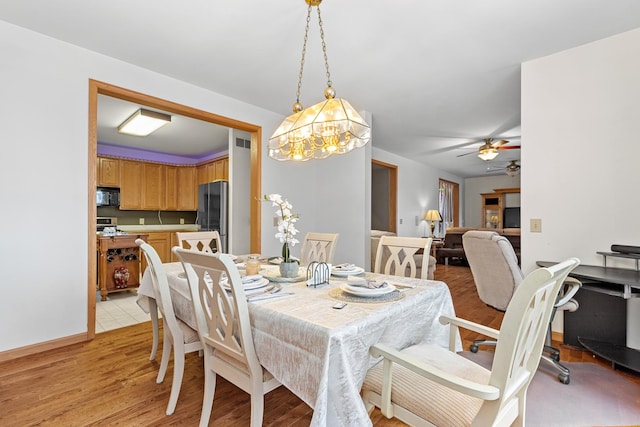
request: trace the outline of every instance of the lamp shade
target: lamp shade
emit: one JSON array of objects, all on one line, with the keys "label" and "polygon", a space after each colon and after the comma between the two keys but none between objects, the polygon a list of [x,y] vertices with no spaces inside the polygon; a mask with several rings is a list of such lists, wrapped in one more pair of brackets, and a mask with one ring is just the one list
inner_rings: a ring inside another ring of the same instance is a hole
[{"label": "lamp shade", "polygon": [[425,220],[430,221],[440,221],[443,219],[442,218],[438,210],[428,210],[424,217]]}]

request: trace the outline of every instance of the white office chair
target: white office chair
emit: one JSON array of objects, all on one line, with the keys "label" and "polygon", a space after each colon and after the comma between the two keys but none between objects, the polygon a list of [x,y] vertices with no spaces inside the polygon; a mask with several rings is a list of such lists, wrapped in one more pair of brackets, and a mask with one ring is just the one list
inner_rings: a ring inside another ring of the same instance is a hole
[{"label": "white office chair", "polygon": [[[395,417],[410,425],[423,426],[431,425],[440,426],[494,426],[525,425],[526,400],[527,390],[539,364],[547,328],[558,292],[569,272],[579,264],[579,259],[573,258],[549,268],[541,268],[528,275],[519,286],[511,299],[499,331],[463,319],[440,316],[440,323],[450,325],[450,346],[448,350],[432,344],[418,344],[399,351],[384,344],[373,345],[369,353],[374,357],[382,356],[383,360],[368,371],[362,387],[362,399],[370,413],[377,406],[387,418]],[[492,368],[488,370],[456,353],[454,349],[459,326],[498,339]]]},{"label": "white office chair", "polygon": [[185,354],[202,350],[203,346],[199,339],[197,332],[175,316],[166,274],[159,256],[153,247],[141,239],[137,239],[135,243],[140,247],[146,258],[151,275],[157,305],[162,313],[163,323],[163,349],[161,363],[156,382],[161,384],[166,373],[173,346],[174,363],[173,378],[170,396],[166,411],[167,416],[174,413],[181,386],[184,370]]},{"label": "white office chair", "polygon": [[186,249],[196,250],[211,253],[222,252],[221,238],[218,231],[200,231],[196,232],[176,232],[177,240],[179,246]]},{"label": "white office chair", "polygon": [[[205,384],[200,426],[208,426],[214,400],[216,380],[216,375],[220,375],[251,395],[251,427],[261,427],[263,418],[265,394],[281,385],[260,363],[255,352],[245,291],[237,268],[228,254],[214,254],[191,251],[176,247],[172,249],[181,261],[186,271],[192,298],[199,336],[204,346]],[[220,284],[220,278],[226,276],[231,294]]]},{"label": "white office chair", "polygon": [[333,263],[333,260],[335,249],[339,234],[335,233],[322,233],[310,232],[306,234],[301,246],[301,265],[308,265],[312,262],[324,262],[328,264]]}]

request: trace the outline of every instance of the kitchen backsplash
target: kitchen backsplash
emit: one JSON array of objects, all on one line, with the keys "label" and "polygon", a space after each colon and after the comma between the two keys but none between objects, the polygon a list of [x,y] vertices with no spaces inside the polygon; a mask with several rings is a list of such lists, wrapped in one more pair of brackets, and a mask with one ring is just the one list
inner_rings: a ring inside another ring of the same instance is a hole
[{"label": "kitchen backsplash", "polygon": [[194,224],[196,219],[196,211],[159,211],[134,211],[120,210],[116,207],[108,206],[103,207],[97,207],[97,217],[114,217],[118,218],[118,225],[140,225],[140,218],[144,218],[144,225],[175,224],[181,224],[180,220],[184,218],[184,224]]}]

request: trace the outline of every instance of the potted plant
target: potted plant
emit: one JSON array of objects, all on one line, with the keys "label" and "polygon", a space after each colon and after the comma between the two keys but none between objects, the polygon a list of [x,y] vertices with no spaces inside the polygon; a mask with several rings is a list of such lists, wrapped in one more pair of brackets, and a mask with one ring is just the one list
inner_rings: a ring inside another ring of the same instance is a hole
[{"label": "potted plant", "polygon": [[292,206],[287,200],[282,198],[281,194],[269,194],[264,196],[264,200],[271,201],[273,206],[277,208],[276,213],[278,217],[278,232],[274,235],[283,244],[281,253],[282,261],[280,264],[280,273],[282,277],[290,278],[294,278],[298,276],[299,264],[299,260],[291,258],[290,248],[300,242],[293,237],[299,231],[295,228],[295,224],[299,216],[291,212]]}]

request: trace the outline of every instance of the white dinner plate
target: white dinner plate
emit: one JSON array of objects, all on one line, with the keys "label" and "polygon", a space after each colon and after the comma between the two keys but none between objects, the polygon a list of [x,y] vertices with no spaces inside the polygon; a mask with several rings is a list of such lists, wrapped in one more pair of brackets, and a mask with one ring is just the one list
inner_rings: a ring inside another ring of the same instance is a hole
[{"label": "white dinner plate", "polygon": [[[263,277],[261,279],[247,283],[243,285],[245,291],[250,290],[256,289],[264,287],[269,284],[269,280]],[[225,280],[222,284],[222,287],[230,291],[230,287]]]},{"label": "white dinner plate", "polygon": [[341,290],[348,293],[356,296],[369,297],[374,297],[384,295],[392,292],[396,289],[394,285],[388,284],[384,287],[380,288],[373,288],[373,289],[361,287],[351,286],[345,283],[340,286]]},{"label": "white dinner plate", "polygon": [[365,272],[364,268],[358,267],[353,268],[355,269],[338,269],[332,268],[331,274],[335,276],[344,277],[351,275],[357,275],[361,274]]}]

